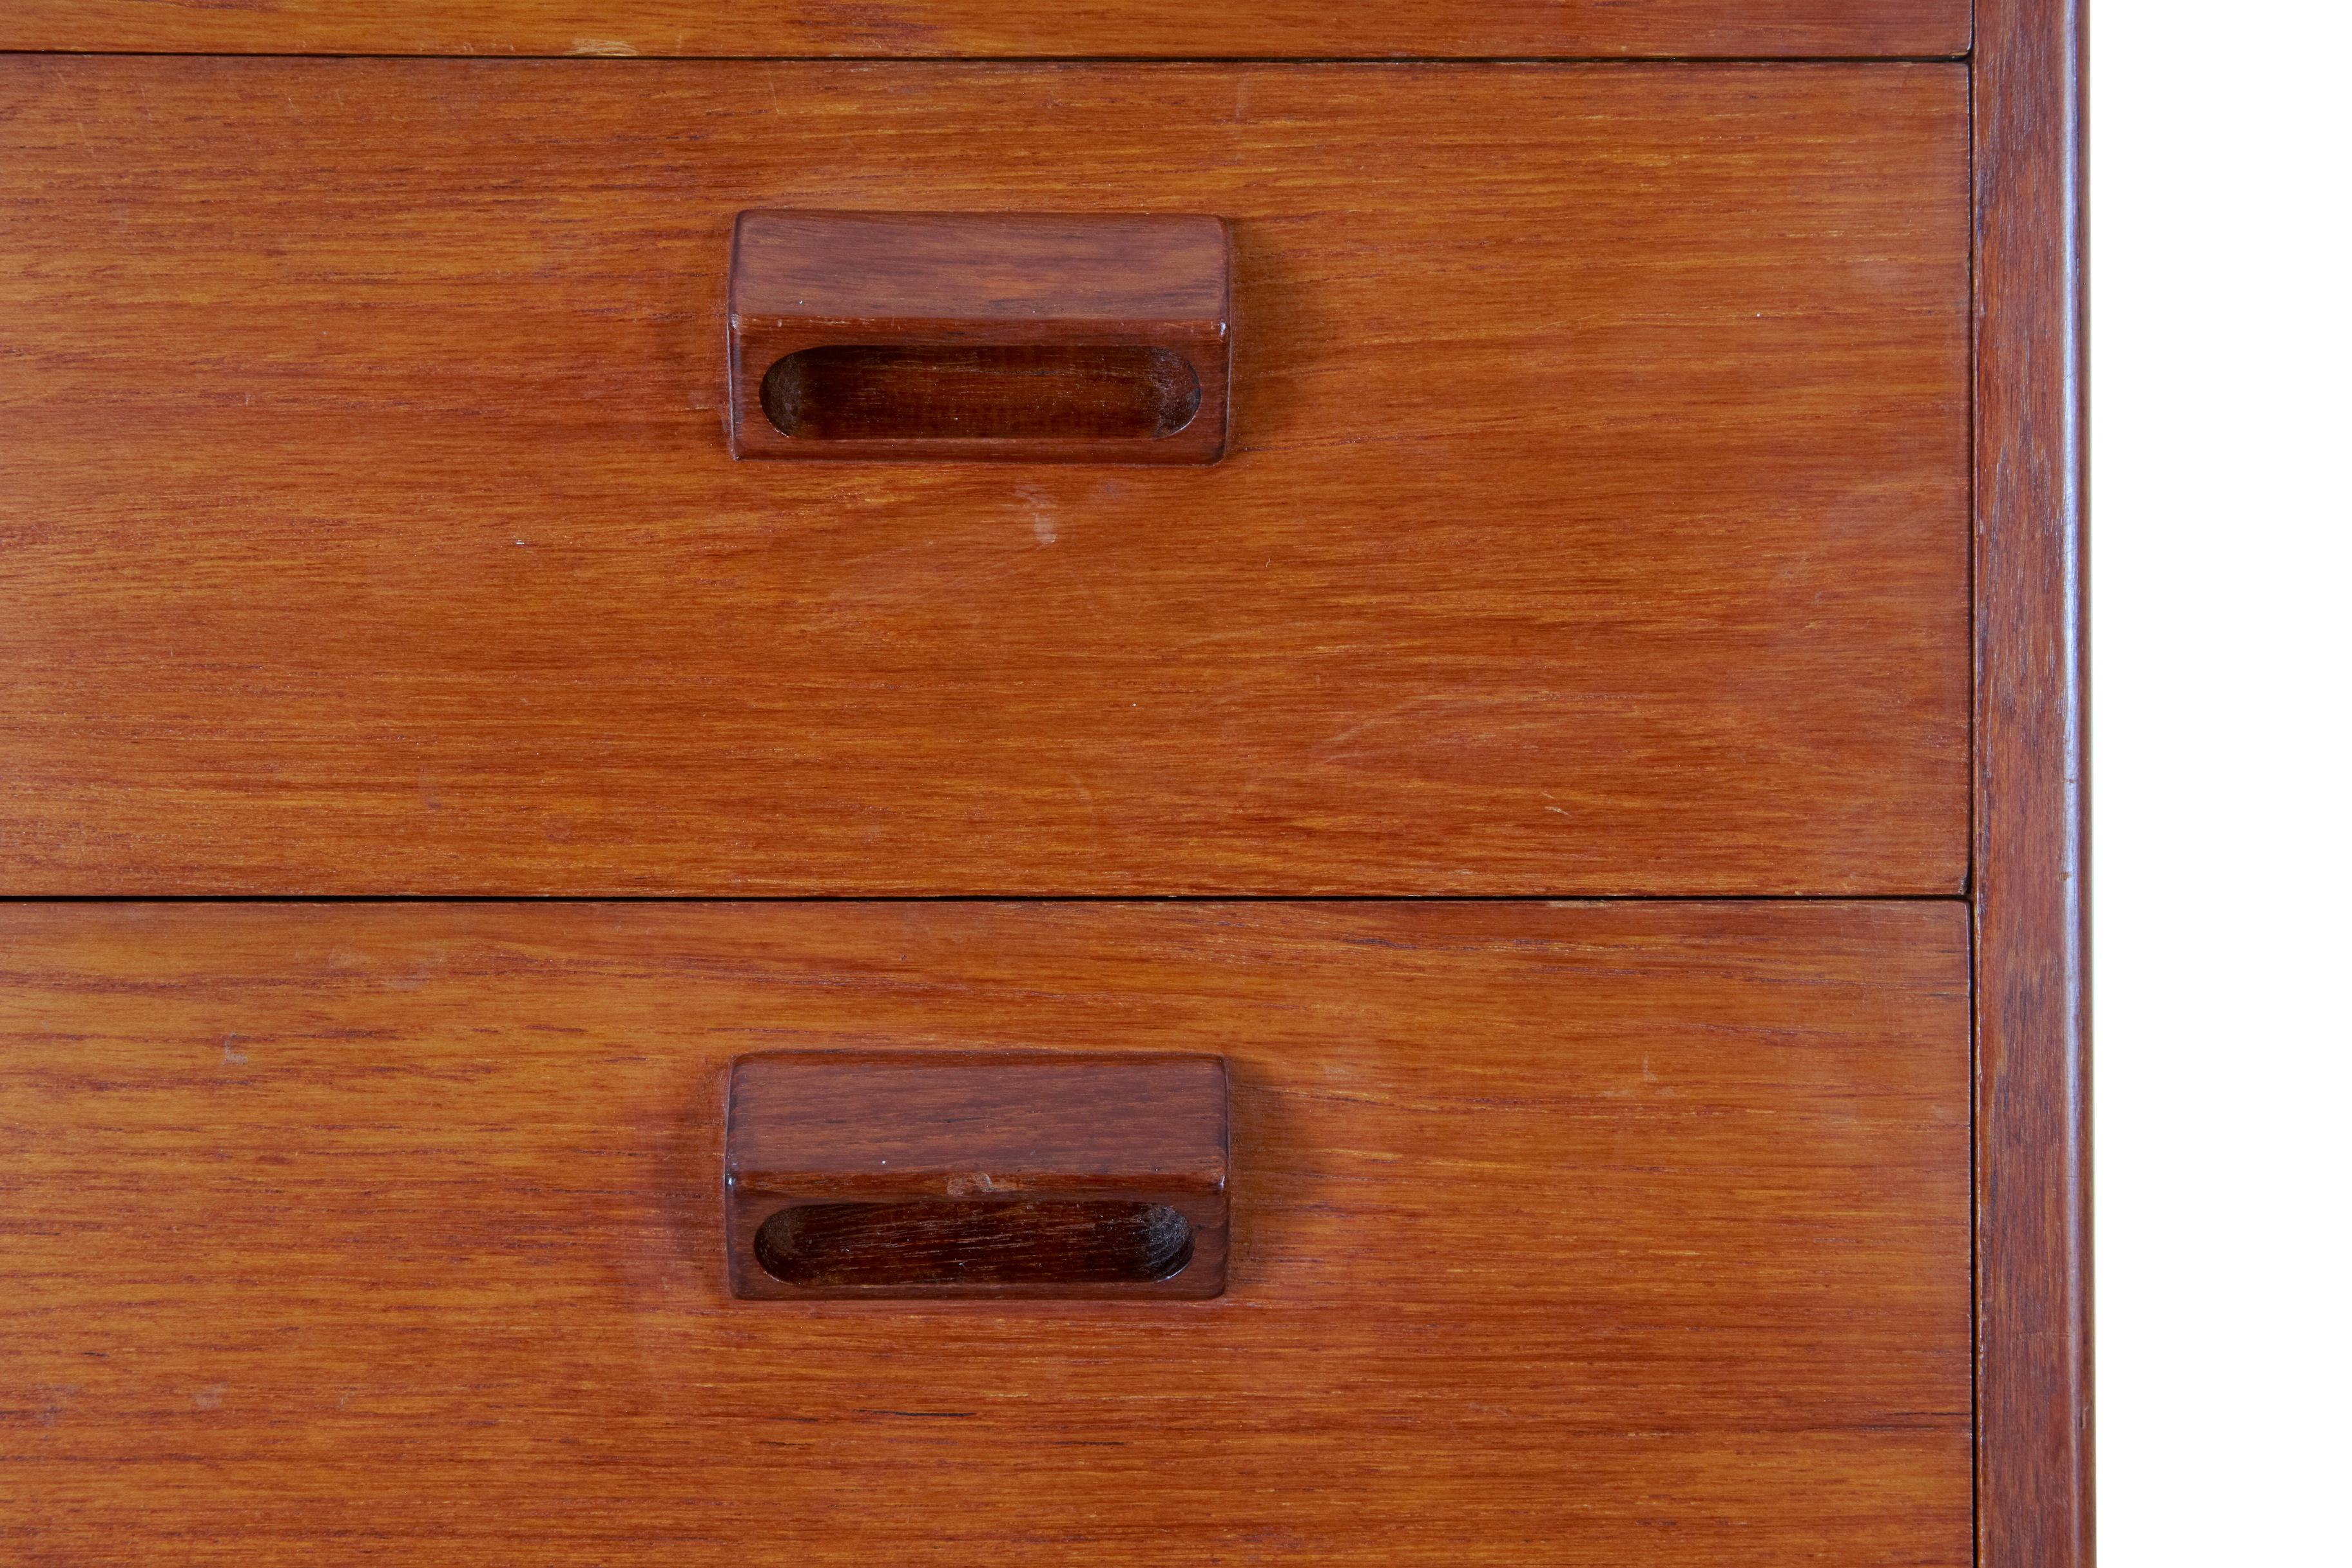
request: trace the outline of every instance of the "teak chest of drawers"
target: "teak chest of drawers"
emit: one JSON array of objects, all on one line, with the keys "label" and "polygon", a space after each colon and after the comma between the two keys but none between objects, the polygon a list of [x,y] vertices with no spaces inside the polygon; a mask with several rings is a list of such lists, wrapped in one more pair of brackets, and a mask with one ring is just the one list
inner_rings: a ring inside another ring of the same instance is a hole
[{"label": "teak chest of drawers", "polygon": [[400,7],[19,0],[0,21],[0,1556],[12,1562],[554,1563],[2091,1563],[2082,772],[2078,9],[2062,0],[1475,0],[1167,7],[425,0]]}]

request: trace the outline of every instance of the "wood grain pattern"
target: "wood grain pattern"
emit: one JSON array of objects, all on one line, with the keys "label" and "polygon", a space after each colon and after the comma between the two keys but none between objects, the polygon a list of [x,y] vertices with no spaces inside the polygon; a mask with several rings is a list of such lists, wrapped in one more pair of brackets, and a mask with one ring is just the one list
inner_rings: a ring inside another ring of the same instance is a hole
[{"label": "wood grain pattern", "polygon": [[[16,905],[0,908],[0,1269],[3,1272],[0,1557],[29,1563],[914,1564],[1298,1561],[1357,1564],[1967,1563],[1970,1552],[1967,915],[1958,903],[1536,905]],[[786,1303],[731,1300],[721,1262],[717,1149],[726,1064],[746,1048],[1223,1051],[1233,1062],[1235,1244],[1228,1294],[1199,1302]]]},{"label": "wood grain pattern", "polygon": [[1982,0],[1975,82],[1978,202],[1978,751],[1974,893],[1978,974],[1979,1561],[1984,1568],[2091,1568],[2094,1559],[2084,528],[2083,6],[2080,0]]},{"label": "wood grain pattern", "polygon": [[1105,56],[1227,58],[1252,56],[1649,56],[1654,57],[1952,56],[1968,47],[1969,0],[1365,0],[1340,6],[1316,0],[1190,0],[1184,5],[1073,5],[1040,0],[14,0],[0,16],[0,48],[205,53],[665,56]]},{"label": "wood grain pattern", "polygon": [[736,457],[1182,464],[1215,462],[1228,442],[1231,356],[1231,235],[1217,217],[1200,214],[872,213],[783,210],[744,212],[735,224],[728,302],[729,444]]},{"label": "wood grain pattern", "polygon": [[[1223,1058],[1206,1055],[831,1051],[761,1052],[738,1059],[729,1075],[725,1169],[727,1250],[733,1293],[747,1298],[928,1294],[1208,1298],[1224,1289],[1230,1229],[1228,1074]],[[769,1253],[788,1239],[795,1245],[791,1275],[782,1278]],[[1140,1266],[1171,1260],[1174,1242],[1183,1243],[1181,1270]],[[1172,1239],[1160,1247],[1160,1217],[1174,1220]],[[780,1218],[792,1235],[771,1234]]]},{"label": "wood grain pattern", "polygon": [[[1969,762],[1967,75],[1964,67],[1058,67],[16,57],[0,61],[0,891],[20,894],[1193,893],[1951,894],[1966,880]],[[1121,471],[730,463],[719,406],[729,225],[748,206],[1215,212],[1235,225],[1234,444],[1214,467]]]}]

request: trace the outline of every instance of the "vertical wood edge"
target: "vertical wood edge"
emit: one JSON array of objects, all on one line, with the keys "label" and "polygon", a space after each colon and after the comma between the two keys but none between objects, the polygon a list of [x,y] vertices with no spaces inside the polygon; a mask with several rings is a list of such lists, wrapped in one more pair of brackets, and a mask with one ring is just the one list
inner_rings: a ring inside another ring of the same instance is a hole
[{"label": "vertical wood edge", "polygon": [[2090,1568],[2095,1560],[2090,1244],[2084,536],[2084,0],[1977,0],[1971,80],[1976,225],[1976,846],[1978,1560],[1981,1568]]}]

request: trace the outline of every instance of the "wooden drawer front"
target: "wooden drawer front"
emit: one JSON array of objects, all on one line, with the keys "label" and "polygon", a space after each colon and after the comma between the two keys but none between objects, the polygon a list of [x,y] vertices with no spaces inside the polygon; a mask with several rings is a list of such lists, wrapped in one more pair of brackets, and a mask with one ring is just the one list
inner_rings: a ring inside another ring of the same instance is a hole
[{"label": "wooden drawer front", "polygon": [[1839,57],[1958,55],[1969,46],[1969,0],[1373,0],[1340,6],[1320,0],[1199,0],[1184,5],[1070,5],[1048,0],[900,0],[887,6],[802,0],[404,0],[394,5],[320,5],[304,0],[13,0],[0,21],[0,48],[171,52],[727,56],[732,55],[1237,57],[1466,56]]},{"label": "wooden drawer front", "polygon": [[[1923,904],[1717,905],[16,906],[0,912],[0,1171],[10,1304],[0,1328],[14,1409],[0,1423],[0,1541],[13,1562],[554,1563],[1241,1562],[1623,1564],[1967,1563],[1970,1546],[1968,1006],[1964,910]],[[737,1052],[835,1048],[1211,1051],[1233,1071],[1232,1282],[1213,1301],[748,1302],[729,1296],[720,1240],[720,1083]]]},{"label": "wooden drawer front", "polygon": [[[1427,67],[815,65],[13,57],[1,62],[0,519],[0,889],[16,893],[1951,893],[1964,883],[1969,725],[1966,72],[1961,65]],[[1154,210],[1224,216],[1234,232],[1233,445],[1198,468],[732,463],[725,445],[722,295],[739,209],[856,205],[909,210]]]}]

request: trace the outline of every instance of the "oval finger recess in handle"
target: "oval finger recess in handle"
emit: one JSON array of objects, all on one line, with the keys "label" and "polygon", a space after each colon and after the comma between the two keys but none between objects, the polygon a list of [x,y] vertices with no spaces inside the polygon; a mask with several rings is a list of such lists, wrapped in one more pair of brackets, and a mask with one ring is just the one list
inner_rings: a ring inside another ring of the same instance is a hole
[{"label": "oval finger recess in handle", "polygon": [[731,450],[737,458],[986,460],[1123,464],[1214,463],[1226,447],[1231,367],[1229,231],[1218,217],[1188,215],[922,214],[757,210],[738,215],[730,271],[728,414]]},{"label": "oval finger recess in handle", "polygon": [[888,1297],[1213,1297],[1223,1291],[1229,1220],[1227,1080],[1223,1060],[1206,1056],[793,1052],[741,1057],[732,1066],[728,1103],[726,1204],[730,1285],[737,1297],[761,1299]]}]

